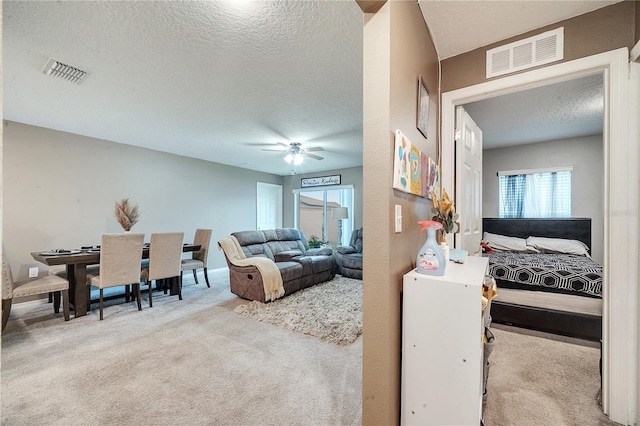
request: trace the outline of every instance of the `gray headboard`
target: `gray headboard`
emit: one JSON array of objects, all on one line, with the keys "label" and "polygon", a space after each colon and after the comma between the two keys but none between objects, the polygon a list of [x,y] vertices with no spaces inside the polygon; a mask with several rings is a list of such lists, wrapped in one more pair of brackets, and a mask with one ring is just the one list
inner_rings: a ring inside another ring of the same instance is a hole
[{"label": "gray headboard", "polygon": [[483,232],[487,232],[514,237],[526,238],[532,236],[554,238],[574,239],[584,242],[588,247],[591,252],[591,218],[585,218],[545,219],[529,219],[511,218],[507,219],[495,218],[483,218]]}]

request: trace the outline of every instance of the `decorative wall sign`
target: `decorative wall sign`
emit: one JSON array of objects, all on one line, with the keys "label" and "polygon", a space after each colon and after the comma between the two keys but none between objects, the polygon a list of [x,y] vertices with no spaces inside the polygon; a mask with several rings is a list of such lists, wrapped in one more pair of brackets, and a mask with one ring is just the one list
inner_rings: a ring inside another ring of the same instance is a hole
[{"label": "decorative wall sign", "polygon": [[417,126],[418,130],[422,133],[425,138],[427,138],[428,123],[429,101],[429,94],[425,83],[421,76],[420,76],[418,80],[418,95],[417,118]]},{"label": "decorative wall sign", "polygon": [[308,178],[301,178],[301,188],[310,187],[320,186],[335,185],[341,185],[341,175],[333,175],[331,176],[327,176]]}]

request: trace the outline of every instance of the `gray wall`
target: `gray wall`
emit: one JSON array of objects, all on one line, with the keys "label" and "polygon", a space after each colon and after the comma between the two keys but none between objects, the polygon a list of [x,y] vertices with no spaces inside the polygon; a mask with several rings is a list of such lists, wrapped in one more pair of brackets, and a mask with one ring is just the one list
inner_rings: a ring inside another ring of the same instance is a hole
[{"label": "gray wall", "polygon": [[604,188],[604,164],[602,135],[552,141],[521,146],[486,150],[483,153],[483,217],[498,217],[498,178],[495,174],[499,171],[522,169],[530,169],[569,165],[573,166],[572,179],[572,217],[584,217],[592,219],[592,256],[594,260],[602,264],[603,258],[604,224],[603,210],[604,202],[603,194]]},{"label": "gray wall", "polygon": [[362,168],[358,167],[314,174],[283,177],[165,153],[9,121],[4,124],[3,167],[3,239],[15,279],[27,279],[29,266],[38,266],[42,276],[48,268],[31,257],[30,252],[59,248],[75,248],[99,243],[101,233],[123,232],[114,215],[114,203],[125,197],[138,204],[141,214],[140,222],[132,228],[133,232],[185,231],[185,241],[192,241],[196,228],[209,228],[213,229],[209,258],[209,269],[227,267],[223,255],[216,247],[216,242],[232,232],[256,228],[256,181],[283,185],[284,226],[293,226],[293,202],[292,189],[299,188],[301,177],[335,174],[342,174],[342,183],[354,185],[356,225],[362,226]]}]

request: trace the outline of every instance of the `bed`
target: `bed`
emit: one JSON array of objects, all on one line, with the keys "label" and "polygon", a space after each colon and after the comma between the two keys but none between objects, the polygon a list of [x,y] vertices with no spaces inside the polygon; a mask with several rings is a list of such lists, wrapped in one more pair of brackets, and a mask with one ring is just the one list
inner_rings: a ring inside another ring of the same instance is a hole
[{"label": "bed", "polygon": [[[519,246],[512,249],[510,242],[501,249],[485,255],[489,257],[489,274],[495,278],[498,286],[498,297],[492,301],[491,314],[493,322],[506,324],[594,341],[601,341],[602,317],[602,266],[593,261],[590,257],[578,254],[579,250],[572,254],[562,253],[546,249],[544,243],[535,254],[536,248],[524,251]],[[591,219],[574,218],[562,219],[507,219],[483,218],[483,231],[495,235],[525,239],[529,237],[541,237],[566,240],[578,240],[590,253],[591,245]],[[496,245],[502,242],[496,237]],[[520,244],[522,240],[512,240]]]}]

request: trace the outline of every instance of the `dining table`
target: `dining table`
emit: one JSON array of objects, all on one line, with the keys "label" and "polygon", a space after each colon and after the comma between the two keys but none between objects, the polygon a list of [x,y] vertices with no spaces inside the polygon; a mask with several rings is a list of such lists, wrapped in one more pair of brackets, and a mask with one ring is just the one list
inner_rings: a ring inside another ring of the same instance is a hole
[{"label": "dining table", "polygon": [[[86,315],[90,304],[90,285],[87,284],[87,266],[100,263],[100,251],[98,246],[91,246],[91,248],[87,248],[68,250],[63,250],[41,251],[31,253],[32,257],[37,261],[49,266],[54,266],[65,265],[70,287],[69,292],[70,303],[74,310],[74,316],[77,317]],[[200,250],[201,246],[189,243],[183,244],[183,253],[192,252]],[[143,247],[142,255],[142,259],[148,259],[149,255],[149,246],[146,242]]]}]

